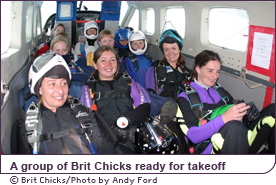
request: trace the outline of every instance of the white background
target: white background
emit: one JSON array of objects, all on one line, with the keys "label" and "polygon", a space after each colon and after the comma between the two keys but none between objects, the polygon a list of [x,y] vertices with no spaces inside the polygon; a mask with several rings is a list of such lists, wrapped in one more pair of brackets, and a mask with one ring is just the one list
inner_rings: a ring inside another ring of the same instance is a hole
[{"label": "white background", "polygon": [[[68,179],[69,176],[82,179],[92,178],[96,180],[96,183],[87,182],[84,184],[106,184],[98,182],[99,178],[109,180],[108,184],[119,184],[110,182],[115,178],[126,179],[134,179],[133,185],[138,184],[137,180],[139,176],[145,179],[153,179],[157,177],[157,183],[146,183],[140,182],[139,184],[177,185],[179,184],[183,185],[188,183],[199,184],[232,184],[244,184],[244,183],[252,185],[267,184],[272,184],[275,180],[276,175],[275,164],[275,155],[187,155],[32,155],[28,156],[18,155],[1,155],[1,173],[9,173],[0,175],[1,180],[1,184],[7,185],[11,184],[10,180],[14,176],[18,177],[19,183],[17,184],[22,184],[22,178],[26,178],[30,179],[29,184],[39,184],[39,178],[44,177],[55,179]],[[188,170],[187,165],[190,161],[193,164],[197,164],[200,162],[204,164],[217,164],[220,162],[226,162],[225,170]],[[95,170],[93,165],[97,162],[102,162],[116,164],[122,163],[131,165],[131,170]],[[48,174],[41,170],[35,170],[29,171],[26,174],[21,171],[21,164],[37,164],[52,164],[54,168],[50,173],[62,173],[60,174]],[[161,173],[157,170],[135,170],[135,164],[143,164],[150,165],[157,164],[157,162],[160,164],[165,164],[165,170]],[[91,163],[90,170],[86,169],[78,170],[71,170],[71,166],[72,162],[76,162],[79,164],[84,164]],[[169,170],[169,165],[170,161],[174,164],[184,164],[184,170]],[[67,163],[67,170],[56,170],[57,165]],[[19,169],[17,170],[11,170],[11,166],[14,161]],[[130,182],[125,180],[122,184],[127,184],[131,185]],[[38,179],[36,183],[32,181],[35,177]],[[67,184],[80,184],[75,182]],[[56,183],[48,183],[51,184],[58,184]]]}]

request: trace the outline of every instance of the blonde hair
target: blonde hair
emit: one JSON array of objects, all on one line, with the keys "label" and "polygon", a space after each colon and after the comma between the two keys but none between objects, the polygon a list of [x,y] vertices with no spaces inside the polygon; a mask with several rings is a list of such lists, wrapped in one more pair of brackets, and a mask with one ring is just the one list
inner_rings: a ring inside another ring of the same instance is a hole
[{"label": "blonde hair", "polygon": [[69,44],[68,39],[67,39],[64,37],[60,35],[59,35],[55,37],[54,38],[51,42],[50,46],[50,50],[53,50],[54,46],[56,43],[61,41],[62,42],[66,43],[68,51],[69,49]]},{"label": "blonde hair", "polygon": [[70,44],[70,42],[68,34],[64,32],[60,32],[55,36],[61,36],[65,38],[68,42],[69,46]]},{"label": "blonde hair", "polygon": [[98,41],[101,41],[102,38],[106,36],[110,36],[109,37],[114,39],[114,37],[111,31],[106,29],[102,30],[99,34],[98,39],[97,37]]},{"label": "blonde hair", "polygon": [[69,37],[67,33],[65,32],[60,32],[55,36],[61,36],[68,40],[69,43]]}]

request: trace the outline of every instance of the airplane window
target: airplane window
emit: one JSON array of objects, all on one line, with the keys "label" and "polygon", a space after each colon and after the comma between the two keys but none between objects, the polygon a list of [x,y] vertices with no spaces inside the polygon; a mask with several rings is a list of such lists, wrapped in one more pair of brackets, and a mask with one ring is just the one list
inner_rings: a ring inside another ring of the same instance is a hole
[{"label": "airplane window", "polygon": [[[166,12],[166,22],[170,22],[172,26],[173,27],[168,27],[162,29],[164,30],[171,29],[175,29],[180,34],[183,39],[185,35],[185,12],[184,8],[180,7],[175,7],[177,8],[168,8]],[[170,24],[166,24],[165,26],[169,25]]]},{"label": "airplane window", "polygon": [[139,28],[139,11],[136,9],[128,25],[128,26],[133,28],[134,30],[138,30]]},{"label": "airplane window", "polygon": [[153,9],[148,9],[146,13],[146,30],[147,34],[153,34],[155,31],[155,13]]},{"label": "airplane window", "polygon": [[37,10],[36,23],[37,21],[36,25],[36,29],[37,35],[40,35],[42,31],[41,30],[41,19],[39,10],[37,7]]},{"label": "airplane window", "polygon": [[41,18],[42,26],[44,27],[45,24],[47,20],[52,14],[56,13],[56,9],[57,5],[56,1],[44,1],[41,7]]},{"label": "airplane window", "polygon": [[125,15],[128,9],[128,5],[126,1],[122,1],[121,4],[121,8],[120,17],[119,24],[120,26],[122,22],[124,17],[125,17]]},{"label": "airplane window", "polygon": [[209,42],[214,45],[229,49],[243,52],[246,51],[248,41],[249,27],[249,19],[247,11],[242,9],[226,8],[213,8],[210,10],[209,19]]},{"label": "airplane window", "polygon": [[33,2],[29,2],[28,5],[26,17],[26,42],[30,41],[32,37],[32,26],[33,14],[32,16],[33,10]]},{"label": "airplane window", "polygon": [[[88,10],[101,11],[102,1],[82,1],[81,11],[82,10],[86,10],[86,9]],[[77,6],[78,8],[80,4],[80,1],[78,1]]]},{"label": "airplane window", "polygon": [[34,15],[36,16],[34,18],[36,19],[34,20],[33,33],[34,37],[41,34],[41,28],[40,21],[39,8],[36,8],[35,11]]},{"label": "airplane window", "polygon": [[36,19],[37,21],[37,9],[36,7],[34,14],[34,19],[35,19],[33,23],[34,23],[33,28],[33,36],[36,37],[37,35],[36,29],[37,25],[36,26],[37,22]]},{"label": "airplane window", "polygon": [[1,29],[1,55],[7,51],[10,46],[11,40],[11,19],[8,18],[11,17],[12,12],[11,7],[11,1],[1,1],[1,28],[5,28],[6,29]]}]

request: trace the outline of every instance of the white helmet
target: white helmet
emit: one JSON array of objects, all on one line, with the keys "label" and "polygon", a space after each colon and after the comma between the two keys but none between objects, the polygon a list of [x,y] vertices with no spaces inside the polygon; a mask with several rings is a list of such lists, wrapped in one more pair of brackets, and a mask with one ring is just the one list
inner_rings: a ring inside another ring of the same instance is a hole
[{"label": "white helmet", "polygon": [[[145,52],[147,48],[147,41],[145,36],[143,32],[139,30],[137,30],[132,32],[131,31],[129,38],[129,43],[128,43],[130,51],[135,54],[137,55],[141,55],[141,54],[145,53]],[[133,50],[132,46],[131,45],[131,41],[135,41],[137,40],[144,40],[144,43],[145,45],[143,49]]]},{"label": "white helmet", "polygon": [[[84,33],[85,37],[92,40],[96,39],[98,36],[98,29],[99,31],[97,23],[94,21],[90,21],[86,23],[85,22]],[[95,28],[97,30],[97,34],[95,35],[87,35],[87,33],[86,33],[88,29],[90,29],[91,28]]]},{"label": "white helmet", "polygon": [[70,70],[66,62],[61,55],[59,55],[55,53],[45,53],[35,59],[34,63],[31,66],[29,72],[29,82],[31,93],[35,93],[38,97],[38,90],[41,84],[43,77],[62,78],[68,79],[67,80],[69,85],[71,79],[71,75]]}]

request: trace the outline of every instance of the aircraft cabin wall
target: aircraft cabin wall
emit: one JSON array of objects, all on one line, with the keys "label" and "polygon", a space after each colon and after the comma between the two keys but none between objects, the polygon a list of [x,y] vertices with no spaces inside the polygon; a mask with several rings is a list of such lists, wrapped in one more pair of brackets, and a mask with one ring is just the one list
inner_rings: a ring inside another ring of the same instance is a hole
[{"label": "aircraft cabin wall", "polygon": [[[212,1],[194,1],[196,2],[188,1],[171,1],[169,2],[154,2],[151,7],[146,3],[134,2],[135,6],[140,10],[140,29],[146,33],[146,28],[145,11],[150,8],[154,9],[155,15],[155,32],[153,35],[145,34],[149,41],[148,53],[155,59],[161,59],[163,55],[158,47],[159,40],[164,24],[166,8],[173,7],[183,7],[185,10],[185,17],[183,23],[185,26],[184,46],[182,52],[185,56],[187,67],[192,68],[194,61],[194,57],[200,52],[207,49],[219,53],[223,63],[222,71],[219,81],[236,99],[243,99],[248,102],[254,101],[259,109],[262,109],[267,89],[268,86],[273,88],[273,95],[275,95],[275,84],[269,82],[270,78],[258,73],[246,70],[249,85],[253,85],[257,83],[263,84],[258,88],[252,89],[246,86],[244,80],[241,76],[241,70],[246,66],[247,56],[247,50],[243,52],[226,49],[210,44],[208,39],[209,11],[212,8],[222,7],[242,9],[247,11],[249,19],[249,25],[269,27],[275,28],[275,1],[265,2],[255,2],[253,1],[247,2]],[[275,102],[275,96],[272,97],[272,102]]]}]

